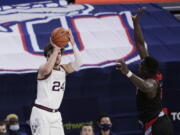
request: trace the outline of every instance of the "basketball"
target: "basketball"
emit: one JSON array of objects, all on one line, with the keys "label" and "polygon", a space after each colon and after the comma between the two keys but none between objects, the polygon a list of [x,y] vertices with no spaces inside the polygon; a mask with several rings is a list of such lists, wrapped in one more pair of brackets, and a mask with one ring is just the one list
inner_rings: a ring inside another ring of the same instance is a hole
[{"label": "basketball", "polygon": [[66,45],[67,45],[70,40],[68,35],[69,35],[68,31],[66,30],[62,27],[57,27],[59,28],[55,28],[52,32],[51,35],[51,39],[52,43],[56,45],[61,48],[62,48]]}]

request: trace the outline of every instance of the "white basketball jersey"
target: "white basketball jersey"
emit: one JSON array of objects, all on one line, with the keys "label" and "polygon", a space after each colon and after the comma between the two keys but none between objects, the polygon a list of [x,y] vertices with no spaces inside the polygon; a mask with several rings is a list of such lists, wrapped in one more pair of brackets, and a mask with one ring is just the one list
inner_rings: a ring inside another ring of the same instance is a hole
[{"label": "white basketball jersey", "polygon": [[38,80],[37,83],[37,97],[35,103],[52,109],[58,109],[60,107],[63,97],[65,89],[65,84],[66,82],[65,77],[66,79],[66,74],[63,68],[61,66],[60,70],[52,70],[51,74],[46,78],[42,80]]}]

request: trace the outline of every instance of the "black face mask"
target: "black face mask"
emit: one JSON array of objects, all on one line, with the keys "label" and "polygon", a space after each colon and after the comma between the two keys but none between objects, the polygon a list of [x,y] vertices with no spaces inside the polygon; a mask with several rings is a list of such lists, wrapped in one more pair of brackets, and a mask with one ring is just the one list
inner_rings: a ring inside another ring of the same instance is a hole
[{"label": "black face mask", "polygon": [[112,126],[111,124],[100,124],[99,127],[101,130],[106,131],[110,130]]}]

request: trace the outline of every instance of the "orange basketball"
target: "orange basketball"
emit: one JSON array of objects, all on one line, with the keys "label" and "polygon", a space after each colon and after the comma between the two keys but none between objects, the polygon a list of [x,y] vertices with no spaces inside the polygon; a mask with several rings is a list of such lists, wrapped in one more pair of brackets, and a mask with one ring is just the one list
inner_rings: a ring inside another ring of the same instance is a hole
[{"label": "orange basketball", "polygon": [[55,28],[52,32],[51,35],[51,39],[52,43],[53,43],[59,47],[62,48],[66,45],[67,45],[70,40],[68,35],[69,35],[68,31],[67,31],[62,27],[57,27],[59,28]]}]

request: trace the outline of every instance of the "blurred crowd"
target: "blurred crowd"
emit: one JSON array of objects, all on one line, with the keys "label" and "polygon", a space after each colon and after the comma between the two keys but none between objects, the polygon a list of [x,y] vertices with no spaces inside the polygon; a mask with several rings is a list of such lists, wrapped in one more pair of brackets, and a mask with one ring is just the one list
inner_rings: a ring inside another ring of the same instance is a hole
[{"label": "blurred crowd", "polygon": [[[31,132],[29,124],[29,122],[28,122],[25,124],[20,124],[19,117],[15,114],[8,114],[4,120],[0,121],[0,135],[32,135]],[[110,116],[106,115],[102,115],[98,118],[97,123],[98,130],[95,134],[94,127],[96,125],[88,124],[84,124],[80,129],[80,135],[117,135],[111,131],[112,127],[112,122]]]}]

